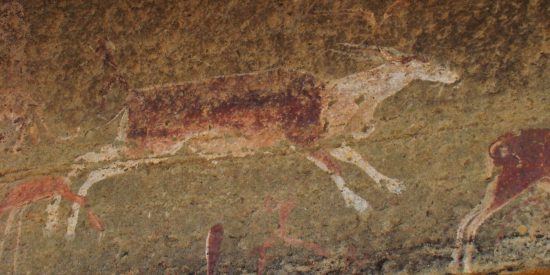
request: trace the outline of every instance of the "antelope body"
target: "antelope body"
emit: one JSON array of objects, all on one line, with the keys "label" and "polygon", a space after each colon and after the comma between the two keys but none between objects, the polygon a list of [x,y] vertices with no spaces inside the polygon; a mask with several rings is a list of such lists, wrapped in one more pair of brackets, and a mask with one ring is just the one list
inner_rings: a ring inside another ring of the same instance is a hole
[{"label": "antelope body", "polygon": [[[97,162],[118,159],[122,156],[133,157],[132,161],[118,161],[102,169],[92,172],[79,191],[84,196],[93,183],[121,173],[142,163],[162,162],[159,158],[174,154],[186,144],[193,152],[209,159],[228,156],[239,157],[255,154],[262,148],[267,148],[283,142],[303,149],[310,160],[323,170],[328,172],[342,194],[347,206],[363,212],[370,208],[368,202],[349,189],[340,174],[340,169],[335,160],[341,160],[358,166],[380,186],[385,185],[392,193],[400,193],[404,188],[401,183],[380,173],[351,148],[343,145],[337,148],[325,148],[324,141],[350,134],[357,139],[366,138],[374,128],[372,124],[374,111],[378,104],[399,91],[416,79],[446,83],[453,83],[459,78],[457,74],[445,67],[413,57],[408,57],[388,62],[373,69],[326,82],[311,74],[299,71],[283,69],[216,77],[202,81],[153,86],[130,91],[121,117],[116,140],[124,145],[107,145],[99,152],[90,152],[77,158],[80,162]],[[69,221],[68,235],[74,234],[79,205],[73,204],[73,215]]]}]

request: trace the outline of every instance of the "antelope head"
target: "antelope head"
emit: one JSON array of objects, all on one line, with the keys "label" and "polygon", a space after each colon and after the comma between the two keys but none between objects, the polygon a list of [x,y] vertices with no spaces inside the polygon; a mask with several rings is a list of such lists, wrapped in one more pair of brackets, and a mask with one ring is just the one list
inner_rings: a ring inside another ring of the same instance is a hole
[{"label": "antelope head", "polygon": [[380,54],[388,61],[400,66],[404,66],[406,71],[415,79],[426,80],[424,81],[440,82],[450,84],[455,82],[461,77],[458,73],[450,69],[449,66],[444,66],[432,61],[430,61],[423,57],[415,55],[405,55],[392,48],[379,48]]}]

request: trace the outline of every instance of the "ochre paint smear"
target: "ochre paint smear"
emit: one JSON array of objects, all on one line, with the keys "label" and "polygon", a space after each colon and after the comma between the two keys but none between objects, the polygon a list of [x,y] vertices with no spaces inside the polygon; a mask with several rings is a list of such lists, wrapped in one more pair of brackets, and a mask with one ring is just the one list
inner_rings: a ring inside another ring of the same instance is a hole
[{"label": "ochre paint smear", "polygon": [[43,199],[50,198],[57,194],[70,201],[83,205],[85,204],[85,198],[72,193],[61,177],[43,176],[20,184],[14,187],[6,196],[0,205],[0,214],[3,212],[13,208],[19,208],[27,204]]},{"label": "ochre paint smear", "polygon": [[221,245],[223,240],[223,236],[224,232],[222,224],[216,224],[210,228],[207,238],[206,245],[207,272],[208,275],[215,274],[217,264],[220,258],[221,254]]}]

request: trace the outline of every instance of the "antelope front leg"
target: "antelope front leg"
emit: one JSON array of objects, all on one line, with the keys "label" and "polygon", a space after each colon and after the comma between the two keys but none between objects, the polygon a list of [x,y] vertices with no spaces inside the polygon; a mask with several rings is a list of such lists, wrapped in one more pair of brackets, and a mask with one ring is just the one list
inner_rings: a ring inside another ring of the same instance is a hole
[{"label": "antelope front leg", "polygon": [[340,174],[339,168],[336,163],[332,161],[330,156],[324,152],[320,151],[311,155],[306,158],[313,162],[318,167],[322,170],[330,174],[330,176],[333,181],[337,186],[341,193],[343,197],[347,207],[352,207],[360,213],[366,212],[367,210],[371,208],[370,204],[364,199],[345,186],[346,184],[344,180]]},{"label": "antelope front leg", "polygon": [[400,194],[404,189],[405,191],[405,187],[400,181],[386,176],[377,171],[374,167],[364,160],[362,156],[350,147],[344,145],[340,147],[332,150],[331,149],[330,154],[337,159],[349,163],[354,164],[362,170],[377,183],[380,188],[383,184],[391,193]]}]

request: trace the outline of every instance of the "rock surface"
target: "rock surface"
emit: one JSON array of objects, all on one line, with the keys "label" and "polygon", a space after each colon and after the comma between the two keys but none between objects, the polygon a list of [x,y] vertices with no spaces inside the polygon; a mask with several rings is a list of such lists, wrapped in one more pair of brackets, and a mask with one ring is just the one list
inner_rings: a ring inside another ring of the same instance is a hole
[{"label": "rock surface", "polygon": [[[212,226],[221,225],[223,237],[216,244],[214,268],[220,273],[438,273],[468,271],[483,272],[543,270],[550,268],[549,181],[550,138],[530,142],[543,145],[516,164],[540,154],[541,176],[480,226],[474,241],[465,240],[472,258],[466,269],[453,263],[458,226],[483,198],[488,186],[508,166],[497,163],[493,170],[489,147],[502,135],[528,129],[550,129],[548,1],[350,1],[28,1],[3,1],[0,10],[0,198],[6,198],[0,206],[0,273],[207,273],[206,241]],[[347,84],[360,72],[371,72],[370,89],[377,83],[387,84],[402,72],[412,72],[410,82],[371,105],[373,112],[366,115],[370,125],[357,126],[369,137],[359,139],[345,129],[361,122],[353,116],[337,135],[325,138],[322,134],[336,126],[321,119],[336,121],[349,110],[360,110],[374,100],[368,97],[349,98],[340,106],[325,98],[343,99],[345,87],[364,88]],[[144,102],[152,114],[130,113],[130,120],[140,114],[140,125],[162,130],[156,139],[126,140],[124,124],[127,97],[149,86],[162,102],[156,107]],[[196,136],[182,147],[173,147],[190,132],[163,131],[183,118],[171,99],[195,111],[193,119],[207,119],[191,133],[217,133],[211,137]],[[230,82],[245,74],[257,75],[272,70],[296,71],[308,78],[290,78],[284,87],[274,78],[262,79],[261,92],[246,98],[256,85]],[[415,64],[442,64],[459,78],[447,82],[419,77],[420,69],[409,70]],[[204,93],[198,88],[186,88],[190,96],[177,98],[182,83],[216,83],[221,77],[226,81]],[[376,77],[375,68],[392,65],[398,67]],[[295,115],[274,122],[274,118],[291,110]],[[316,120],[308,120],[304,106],[310,106]],[[276,103],[261,101],[278,92]],[[56,184],[35,179],[47,177],[59,179]],[[87,215],[74,215],[81,204]],[[239,93],[239,104],[228,104]],[[223,109],[225,116],[208,116]],[[242,88],[232,94],[231,84]],[[499,149],[500,156],[514,155]]]}]

